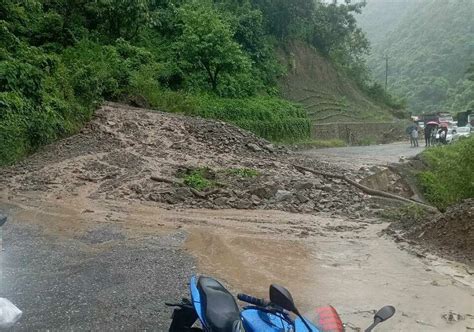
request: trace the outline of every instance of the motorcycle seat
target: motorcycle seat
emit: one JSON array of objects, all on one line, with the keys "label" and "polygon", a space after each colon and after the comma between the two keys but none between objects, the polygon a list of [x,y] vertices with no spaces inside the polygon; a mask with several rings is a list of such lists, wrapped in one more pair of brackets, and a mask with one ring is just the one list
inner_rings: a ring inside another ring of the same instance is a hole
[{"label": "motorcycle seat", "polygon": [[213,278],[200,276],[198,280],[197,285],[201,298],[201,303],[205,316],[206,323],[212,332],[232,332],[236,331],[240,321],[240,311],[234,298],[230,292],[221,284]]}]

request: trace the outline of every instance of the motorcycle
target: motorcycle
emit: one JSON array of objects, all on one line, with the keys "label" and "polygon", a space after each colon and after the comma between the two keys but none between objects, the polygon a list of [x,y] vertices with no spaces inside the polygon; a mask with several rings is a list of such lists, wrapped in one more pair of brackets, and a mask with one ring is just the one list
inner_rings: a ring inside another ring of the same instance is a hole
[{"label": "motorcycle", "polygon": [[[192,276],[190,282],[190,290],[191,300],[183,299],[181,303],[176,304],[166,303],[167,306],[175,307],[169,332],[196,332],[200,331],[209,332],[301,332],[305,331],[314,332],[344,332],[344,327],[340,318],[333,306],[319,307],[309,316],[303,317],[297,308],[289,291],[280,285],[272,284],[269,290],[270,301],[253,297],[245,294],[238,294],[237,299],[248,304],[240,310],[232,294],[219,282],[213,278],[202,276],[198,277]],[[394,306],[385,306],[375,314],[373,323],[364,332],[370,332],[378,324],[392,317],[395,312]],[[200,327],[195,327],[196,320],[200,322]],[[296,315],[294,320],[291,314]]]}]

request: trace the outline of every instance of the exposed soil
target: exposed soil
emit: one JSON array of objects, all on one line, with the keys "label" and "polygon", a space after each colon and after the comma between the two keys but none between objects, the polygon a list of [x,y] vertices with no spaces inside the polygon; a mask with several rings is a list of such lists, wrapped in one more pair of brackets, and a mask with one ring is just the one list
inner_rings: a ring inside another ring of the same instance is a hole
[{"label": "exposed soil", "polygon": [[474,268],[474,227],[473,223],[474,217],[474,199],[468,199],[456,205],[449,207],[445,213],[434,215],[429,214],[421,216],[417,220],[407,215],[401,216],[401,220],[394,222],[391,226],[392,234],[399,238],[406,239],[442,256],[462,262]]}]

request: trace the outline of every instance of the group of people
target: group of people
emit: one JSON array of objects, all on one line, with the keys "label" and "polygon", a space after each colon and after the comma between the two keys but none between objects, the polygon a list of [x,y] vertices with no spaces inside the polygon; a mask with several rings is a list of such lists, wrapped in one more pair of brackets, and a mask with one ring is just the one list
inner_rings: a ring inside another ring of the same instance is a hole
[{"label": "group of people", "polygon": [[[436,144],[437,143],[447,144],[447,140],[446,140],[448,128],[444,127],[440,127],[431,125],[426,125],[424,128],[425,148]],[[419,133],[419,125],[415,122],[413,126],[407,128],[407,134],[409,134],[411,147],[418,147],[419,145],[418,141]]]},{"label": "group of people", "polygon": [[446,127],[430,126],[426,126],[424,130],[425,142],[425,146],[428,147],[434,145],[438,143],[445,144],[447,144],[447,138],[448,128]]}]

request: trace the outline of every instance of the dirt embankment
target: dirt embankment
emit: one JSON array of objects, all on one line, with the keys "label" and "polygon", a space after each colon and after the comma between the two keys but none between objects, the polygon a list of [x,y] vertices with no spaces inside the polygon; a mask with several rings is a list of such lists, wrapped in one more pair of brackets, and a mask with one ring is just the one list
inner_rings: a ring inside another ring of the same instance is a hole
[{"label": "dirt embankment", "polygon": [[436,253],[447,258],[462,262],[470,266],[474,266],[474,226],[473,222],[474,218],[474,199],[467,199],[458,204],[451,206],[443,213],[433,215],[433,214],[422,213],[414,214],[412,210],[407,209],[402,213],[397,216],[398,220],[392,223],[387,232],[399,240],[403,240],[421,246],[422,250]]},{"label": "dirt embankment", "polygon": [[[42,191],[46,196],[60,198],[84,194],[93,199],[128,200],[146,201],[164,206],[203,208],[274,209],[295,212],[311,213],[320,211],[357,217],[367,211],[367,196],[357,189],[340,180],[298,172],[291,164],[296,163],[328,172],[341,173],[341,169],[336,166],[304,156],[289,153],[250,133],[225,123],[127,107],[116,104],[108,104],[97,111],[95,117],[79,134],[46,147],[16,166],[0,169],[0,184],[8,190],[8,196],[23,192]],[[185,180],[191,180],[196,170],[206,179],[206,188],[191,188]]]}]

